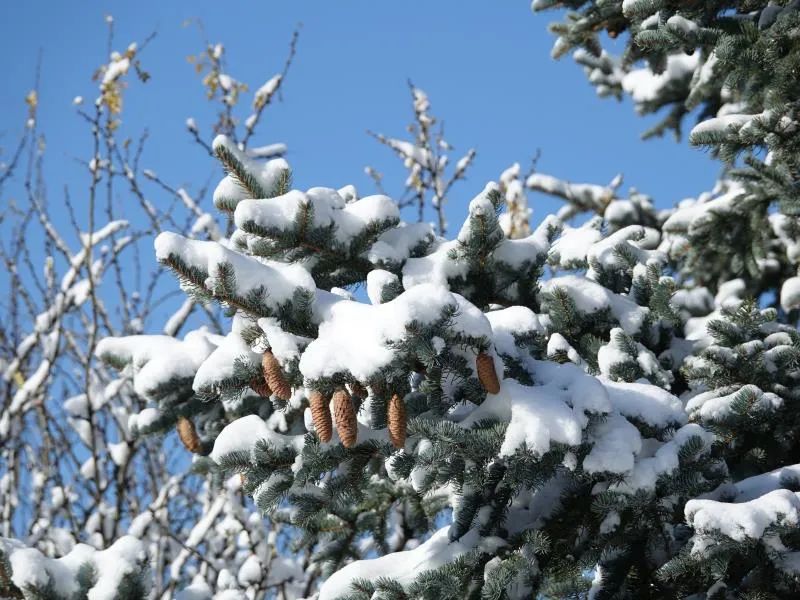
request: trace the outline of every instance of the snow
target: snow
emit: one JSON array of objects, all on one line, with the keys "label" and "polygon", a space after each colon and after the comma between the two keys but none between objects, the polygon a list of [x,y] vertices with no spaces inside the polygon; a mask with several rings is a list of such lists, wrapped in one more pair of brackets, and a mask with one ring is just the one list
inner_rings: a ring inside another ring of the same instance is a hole
[{"label": "snow", "polygon": [[[620,365],[631,364],[639,368],[644,376],[655,384],[668,388],[673,379],[672,373],[662,368],[656,356],[641,343],[625,339],[625,335],[621,328],[612,328],[610,332],[610,341],[599,348],[597,356],[598,365],[601,375],[610,379],[614,379],[614,369]],[[628,346],[631,342],[635,350],[635,355],[630,354]]]},{"label": "snow", "polygon": [[394,265],[398,266],[411,255],[412,251],[421,247],[426,247],[433,243],[435,237],[431,225],[427,223],[415,223],[409,224],[401,223],[397,226],[382,233],[368,251],[367,255],[369,260],[378,267],[388,267]]},{"label": "snow", "polygon": [[724,484],[712,493],[713,499],[718,499],[722,496],[732,497],[732,501],[737,503],[746,502],[756,499],[770,492],[783,488],[790,488],[795,489],[800,479],[800,464],[785,466],[765,473],[747,478],[733,484]]},{"label": "snow", "polygon": [[376,580],[381,577],[394,579],[401,585],[408,587],[421,572],[434,569],[453,561],[459,556],[478,547],[481,538],[476,530],[472,530],[457,541],[449,542],[449,525],[435,532],[430,538],[413,550],[397,552],[373,559],[355,561],[335,572],[323,583],[320,589],[318,600],[334,600],[351,592],[350,585],[356,579]]},{"label": "snow", "polygon": [[157,393],[160,387],[176,379],[189,379],[194,377],[197,370],[214,349],[215,345],[205,330],[201,329],[188,332],[183,340],[161,335],[141,335],[102,339],[97,346],[94,354],[104,360],[111,359],[123,361],[131,366],[135,391],[142,396],[148,398]]},{"label": "snow", "polygon": [[704,134],[713,133],[719,133],[734,129],[738,130],[760,115],[757,114],[730,114],[713,118],[702,121],[693,127],[690,133],[690,141],[694,141]]},{"label": "snow", "polygon": [[[234,154],[248,172],[254,176],[261,188],[267,192],[272,191],[285,172],[290,170],[289,165],[285,159],[279,158],[263,161],[251,157],[241,151],[234,142],[223,135],[219,135],[214,139],[213,144],[214,149],[224,146],[228,151]],[[234,177],[227,175],[220,182],[214,192],[213,199],[215,207],[224,210],[231,210],[240,201],[249,197],[246,190],[238,184]]]},{"label": "snow", "polygon": [[378,195],[370,196],[348,203],[341,197],[335,189],[316,187],[304,193],[298,190],[293,190],[281,196],[265,199],[243,200],[235,207],[234,220],[238,228],[246,231],[275,230],[283,232],[293,230],[296,223],[306,211],[311,211],[312,217],[310,228],[315,229],[333,228],[335,238],[339,243],[348,244],[370,224],[386,222],[397,223],[399,219],[399,208],[388,196]]},{"label": "snow", "polygon": [[536,386],[527,386],[510,379],[504,380],[499,393],[487,396],[486,400],[465,419],[461,422],[461,426],[467,427],[484,418],[493,418],[509,422],[500,452],[501,457],[513,455],[524,443],[532,453],[540,455],[549,451],[552,441],[575,446],[580,444],[583,431],[588,424],[588,414],[606,414],[611,408],[608,398],[600,381],[570,363],[562,365],[541,361],[530,361]]},{"label": "snow", "polygon": [[543,230],[540,228],[530,235],[526,237],[517,239],[504,239],[495,248],[492,255],[495,261],[506,264],[513,269],[520,269],[526,263],[532,261],[537,261],[548,252],[549,246],[548,240],[543,234]]},{"label": "snow", "polygon": [[366,382],[378,371],[392,362],[396,356],[396,351],[388,343],[406,338],[406,325],[414,321],[425,325],[440,319],[445,307],[455,307],[458,311],[452,322],[454,331],[470,336],[491,336],[491,329],[488,321],[482,312],[459,295],[451,293],[444,287],[427,284],[414,287],[391,301],[380,305],[369,305],[357,302],[342,300],[331,305],[320,325],[318,337],[309,344],[300,360],[299,367],[302,374],[308,381],[348,372],[359,381]]},{"label": "snow", "polygon": [[214,293],[216,278],[220,276],[220,265],[229,264],[235,273],[237,287],[236,292],[237,296],[242,297],[248,292],[263,286],[269,292],[265,299],[269,307],[274,308],[290,300],[296,290],[301,289],[312,292],[317,288],[309,273],[300,265],[295,264],[291,265],[247,256],[231,250],[217,242],[192,240],[170,232],[165,232],[158,235],[155,241],[156,256],[160,262],[176,256],[186,264],[208,274],[204,284],[208,291]]},{"label": "snow", "polygon": [[[647,250],[640,247],[643,243],[647,243],[648,238],[658,240],[659,235],[656,230],[636,225],[632,225],[623,228],[595,243],[590,247],[587,253],[587,259],[590,265],[595,262],[604,268],[612,270],[625,267],[626,263],[619,257],[618,248],[621,246],[625,248],[626,253],[634,257],[638,263],[647,264],[652,260],[659,264],[665,262],[666,258],[660,251]],[[591,279],[597,279],[593,266],[586,275]]]},{"label": "snow", "polygon": [[367,285],[367,295],[370,301],[374,305],[381,304],[382,291],[386,286],[399,283],[399,278],[394,274],[388,271],[380,269],[374,269],[367,274],[366,287]]},{"label": "snow", "polygon": [[749,501],[738,503],[728,503],[705,499],[695,499],[688,501],[685,507],[686,520],[699,535],[718,533],[739,542],[763,537],[765,530],[772,525],[777,524],[796,526],[800,520],[800,497],[797,493],[783,489],[779,489]]},{"label": "snow", "polygon": [[552,333],[547,343],[546,353],[548,357],[554,357],[562,353],[566,355],[570,362],[578,365],[583,364],[583,361],[578,353],[560,333]]},{"label": "snow", "polygon": [[458,241],[454,240],[438,244],[434,251],[422,257],[407,259],[402,271],[402,284],[405,289],[409,289],[419,285],[428,284],[435,284],[441,286],[449,286],[449,281],[466,276],[469,266],[465,261],[455,261],[449,256],[460,247]]},{"label": "snow", "polygon": [[[631,96],[635,103],[639,105],[657,100],[665,89],[674,81],[690,78],[699,64],[699,53],[689,54],[668,54],[665,71],[656,75],[650,68],[633,69],[622,78],[622,89]],[[623,12],[626,4],[628,0],[623,3]]]},{"label": "snow", "polygon": [[744,189],[738,185],[731,185],[728,189],[718,196],[705,198],[701,200],[681,203],[665,222],[662,229],[667,233],[676,232],[690,232],[708,221],[714,214],[729,213],[741,195],[745,193]]},{"label": "snow", "polygon": [[233,330],[227,335],[217,347],[203,362],[198,368],[194,377],[192,387],[195,392],[202,394],[211,394],[218,393],[226,381],[230,381],[234,376],[234,370],[237,359],[243,360],[252,364],[260,363],[260,356],[253,352],[241,337],[240,331],[244,324],[244,319],[235,318]]},{"label": "snow", "polygon": [[268,347],[276,357],[282,367],[291,361],[299,359],[302,350],[309,341],[308,338],[301,337],[284,331],[276,318],[262,318],[257,321],[259,327],[264,333],[264,339]]},{"label": "snow", "polygon": [[613,190],[607,187],[594,184],[582,184],[565,182],[552,176],[541,173],[533,173],[526,181],[526,186],[531,189],[553,195],[560,196],[580,206],[593,209],[603,207],[613,196]]},{"label": "snow", "polygon": [[541,287],[542,292],[546,294],[552,294],[556,288],[563,288],[575,303],[577,309],[584,314],[589,315],[608,308],[627,334],[639,333],[646,315],[650,312],[647,308],[641,307],[626,297],[612,292],[599,284],[580,276],[572,275],[564,275],[542,282]]},{"label": "snow", "polygon": [[685,424],[687,420],[681,400],[664,390],[651,384],[614,382],[606,380],[601,380],[613,408],[625,416],[660,429],[672,426]]},{"label": "snow", "polygon": [[714,435],[695,424],[687,424],[677,430],[671,440],[662,444],[658,444],[652,455],[647,455],[643,452],[639,457],[632,471],[622,483],[613,485],[610,489],[626,493],[634,493],[640,490],[650,491],[654,490],[659,477],[675,472],[679,466],[679,451],[688,440],[694,437],[699,437],[704,443],[704,452],[708,451],[713,441]]},{"label": "snow", "polygon": [[210,455],[211,459],[218,463],[222,457],[235,452],[251,452],[259,440],[264,440],[278,448],[293,448],[299,452],[303,446],[303,435],[290,436],[277,433],[268,427],[267,423],[257,415],[250,415],[237,419],[223,428],[215,441],[213,449]]},{"label": "snow", "polygon": [[128,57],[124,57],[117,55],[107,66],[103,75],[102,84],[105,86],[111,83],[127,73],[130,67],[130,60]]},{"label": "snow", "polygon": [[602,233],[599,228],[602,223],[602,219],[593,219],[580,227],[574,228],[567,225],[563,226],[561,235],[554,242],[549,254],[549,262],[557,265],[564,269],[584,267],[590,249],[594,244],[602,239]]},{"label": "snow", "polygon": [[694,22],[678,14],[671,16],[667,21],[667,26],[671,29],[677,30],[685,35],[694,34],[699,31],[699,26]]},{"label": "snow", "polygon": [[633,470],[636,455],[640,452],[642,444],[641,436],[636,428],[622,416],[617,414],[612,414],[594,428],[589,438],[593,443],[592,449],[584,459],[583,464],[584,470],[589,473],[609,472],[614,473],[627,473]]},{"label": "snow", "polygon": [[427,149],[413,144],[407,141],[393,138],[386,138],[385,143],[399,154],[403,158],[407,159],[422,166],[433,166],[430,153]]},{"label": "snow", "polygon": [[263,567],[259,558],[252,553],[244,562],[239,569],[237,577],[239,584],[245,587],[249,585],[258,583],[262,579],[263,573]]},{"label": "snow", "polygon": [[99,551],[85,544],[77,544],[69,553],[58,559],[47,558],[39,551],[33,548],[28,548],[16,540],[0,538],[0,547],[11,565],[11,581],[18,587],[22,589],[29,587],[41,589],[51,586],[66,598],[78,592],[78,575],[86,563],[92,567],[97,576],[97,580],[89,590],[87,596],[87,600],[114,600],[117,596],[119,584],[126,575],[141,573],[146,556],[143,544],[136,538],[127,535],[120,538],[106,550]]},{"label": "snow", "polygon": [[130,455],[130,445],[126,442],[120,442],[118,443],[110,443],[108,446],[109,453],[114,463],[118,466],[122,466],[126,464]]},{"label": "snow", "polygon": [[687,402],[686,411],[691,418],[704,422],[723,421],[732,415],[732,403],[741,394],[749,394],[754,398],[753,409],[770,410],[776,410],[782,406],[783,402],[782,397],[770,392],[764,392],[755,385],[746,385],[728,394],[719,395],[722,390],[713,390],[696,395]]},{"label": "snow", "polygon": [[268,80],[260,87],[256,91],[254,95],[254,106],[257,108],[264,104],[273,96],[280,85],[282,80],[282,75],[278,74]]},{"label": "snow", "polygon": [[781,288],[780,295],[780,303],[783,310],[787,312],[800,307],[800,277],[796,276],[785,280]]},{"label": "snow", "polygon": [[518,352],[515,340],[514,334],[521,335],[532,332],[544,333],[544,329],[535,313],[526,307],[520,306],[513,306],[500,310],[490,311],[484,314],[491,325],[495,348],[500,353],[515,357]]}]

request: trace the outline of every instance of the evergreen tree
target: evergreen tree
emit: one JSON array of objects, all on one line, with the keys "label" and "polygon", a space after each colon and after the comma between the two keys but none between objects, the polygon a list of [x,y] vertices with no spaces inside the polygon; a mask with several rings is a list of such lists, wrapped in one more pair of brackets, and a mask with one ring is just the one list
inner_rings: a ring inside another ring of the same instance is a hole
[{"label": "evergreen tree", "polygon": [[[133,356],[144,339],[106,340],[98,351],[108,360],[134,365],[133,380],[153,400],[153,415],[175,415],[175,385],[185,386],[180,417],[204,424],[220,403],[228,425],[214,436],[210,460],[222,473],[239,473],[259,509],[276,521],[298,528],[291,548],[308,550],[308,579],[325,578],[319,597],[424,597],[517,596],[539,592],[557,596],[591,590],[633,595],[651,592],[653,573],[682,545],[682,504],[723,480],[724,466],[712,453],[712,434],[687,420],[679,400],[668,392],[677,364],[655,356],[668,351],[681,318],[668,302],[675,281],[662,275],[657,230],[631,224],[610,233],[595,223],[573,230],[551,217],[527,237],[508,240],[498,222],[504,196],[491,183],[470,203],[468,216],[455,240],[436,238],[428,226],[401,223],[395,204],[382,195],[359,198],[353,188],[292,191],[269,199],[240,182],[230,245],[198,241],[163,232],[156,241],[156,254],[197,298],[219,300],[233,315],[232,331],[204,354],[196,350],[196,362],[155,360],[158,377]],[[214,146],[229,171],[242,183],[264,168],[245,161],[227,139],[219,137]],[[333,284],[365,283],[370,304],[357,301]],[[247,417],[230,410],[236,399],[254,397],[253,388],[261,390]],[[167,365],[196,370],[192,385],[178,384],[177,369]],[[411,565],[423,561],[431,571],[420,575]],[[204,454],[209,446],[202,440],[194,450]],[[539,281],[546,267],[555,275]]]},{"label": "evergreen tree", "polygon": [[[220,598],[245,598],[259,577],[288,582],[284,595],[328,599],[487,598],[794,598],[800,594],[800,446],[798,441],[800,382],[797,119],[800,4],[750,1],[670,3],[663,0],[534,0],[533,9],[569,8],[567,20],[555,26],[555,57],[572,50],[601,96],[630,94],[642,115],[666,109],[666,115],[646,136],[680,133],[686,116],[699,116],[688,138],[721,158],[726,168],[715,189],[662,211],[636,189],[621,197],[621,176],[605,186],[572,183],[513,167],[475,196],[454,239],[445,239],[444,190],[434,190],[439,226],[403,221],[397,204],[384,195],[360,196],[355,188],[295,190],[286,161],[259,161],[223,134],[212,149],[227,173],[215,192],[215,205],[231,219],[228,238],[202,241],[165,231],[155,239],[155,254],[197,302],[219,302],[231,319],[225,337],[197,329],[182,339],[134,335],[103,340],[97,356],[121,370],[150,405],[129,421],[139,435],[177,429],[198,470],[213,473],[220,490],[219,511],[237,511],[229,496],[243,491],[283,537],[280,541],[248,534],[249,549],[232,542]],[[0,585],[30,597],[62,597],[32,576],[62,567],[23,568],[31,550],[5,539],[0,549]],[[415,143],[383,138],[422,179],[447,181],[430,163],[430,131],[414,129]],[[525,190],[555,195],[566,204],[530,231]],[[83,567],[59,573],[79,591],[103,583],[102,558],[86,555],[84,564],[98,564],[96,577]],[[625,38],[620,58],[603,51],[602,34]],[[212,598],[200,577],[184,590],[183,598]],[[414,87],[415,116],[427,123],[428,99]],[[428,187],[417,185],[414,204],[423,215]],[[369,302],[355,296],[362,285]]]}]

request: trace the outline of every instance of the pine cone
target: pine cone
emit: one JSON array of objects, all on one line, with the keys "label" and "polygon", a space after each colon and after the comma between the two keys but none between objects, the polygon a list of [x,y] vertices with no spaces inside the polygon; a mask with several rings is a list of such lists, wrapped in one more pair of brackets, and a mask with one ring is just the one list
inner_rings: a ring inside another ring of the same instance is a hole
[{"label": "pine cone", "polygon": [[492,357],[484,352],[480,352],[476,359],[476,368],[479,380],[481,384],[488,393],[497,394],[500,390],[500,385]]},{"label": "pine cone", "polygon": [[251,379],[249,384],[251,389],[261,396],[268,398],[271,396],[272,392],[269,385],[263,377],[257,376]]},{"label": "pine cone", "polygon": [[406,439],[407,425],[407,421],[406,408],[404,399],[397,394],[393,394],[388,405],[387,417],[389,438],[394,447],[399,449],[404,447]]},{"label": "pine cone", "polygon": [[198,454],[202,453],[202,445],[193,422],[186,417],[180,416],[177,421],[176,428],[179,437],[186,449],[193,453]]},{"label": "pine cone", "polygon": [[271,350],[267,350],[262,357],[262,365],[264,378],[271,391],[280,399],[286,401],[290,399],[292,394],[291,387],[286,380],[282,370],[277,360]]},{"label": "pine cone", "polygon": [[334,416],[338,433],[344,447],[349,448],[355,445],[357,441],[358,426],[356,416],[349,393],[344,389],[339,389],[333,394],[334,410]]},{"label": "pine cone", "polygon": [[318,390],[312,390],[309,397],[310,408],[316,432],[319,438],[323,442],[329,442],[332,436],[332,422],[328,399]]}]

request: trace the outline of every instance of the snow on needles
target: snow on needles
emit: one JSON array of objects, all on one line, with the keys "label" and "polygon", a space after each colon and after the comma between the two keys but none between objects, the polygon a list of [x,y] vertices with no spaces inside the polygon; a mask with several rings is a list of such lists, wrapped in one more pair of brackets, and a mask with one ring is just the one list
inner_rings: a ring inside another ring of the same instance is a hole
[{"label": "snow on needles", "polygon": [[649,310],[640,306],[634,301],[613,292],[601,285],[583,277],[572,275],[564,275],[547,280],[541,284],[542,293],[551,294],[558,288],[564,289],[575,304],[577,309],[586,314],[591,314],[608,309],[619,322],[623,330],[629,334],[635,334],[639,332]]},{"label": "snow on needles", "polygon": [[216,439],[210,457],[213,461],[218,462],[225,456],[235,452],[252,452],[259,440],[265,440],[277,448],[293,447],[298,453],[303,447],[303,435],[290,436],[277,433],[270,428],[265,421],[257,415],[249,415],[238,419],[225,427]]},{"label": "snow on needles", "polygon": [[88,564],[97,577],[86,596],[87,600],[114,600],[117,596],[120,584],[126,576],[140,573],[145,567],[147,559],[143,543],[134,537],[126,535],[120,538],[106,550],[100,551],[85,544],[78,544],[68,553],[57,559],[48,558],[36,549],[26,547],[18,541],[6,538],[0,538],[0,547],[10,563],[12,573],[11,580],[20,589],[31,587],[42,589],[50,586],[64,597],[70,597],[80,591],[77,585],[85,579],[80,575]]},{"label": "snow on needles", "polygon": [[406,325],[415,322],[428,325],[441,318],[444,309],[449,306],[458,310],[453,321],[454,330],[474,337],[491,336],[491,328],[484,314],[461,296],[450,292],[445,287],[425,284],[413,288],[391,301],[377,306],[344,300],[332,303],[324,320],[320,325],[318,338],[310,343],[300,359],[299,368],[305,379],[312,380],[348,372],[359,381],[366,382],[380,369],[390,364],[396,356],[396,350],[390,347],[388,342],[402,340],[406,335]]},{"label": "snow on needles", "polygon": [[388,196],[378,195],[370,196],[347,203],[336,190],[330,188],[314,187],[304,193],[298,190],[293,190],[284,195],[268,199],[244,200],[237,205],[234,215],[236,225],[247,232],[258,228],[265,229],[291,230],[306,210],[311,216],[311,228],[318,229],[333,227],[337,242],[347,243],[362,232],[369,224],[388,222],[395,223],[399,221],[399,208]]},{"label": "snow on needles", "polygon": [[182,341],[166,335],[142,335],[105,338],[98,343],[94,354],[102,359],[125,363],[131,365],[135,391],[143,397],[149,397],[159,388],[166,383],[177,378],[192,379],[203,362],[215,349],[217,336],[210,336],[207,331],[202,329],[188,332]]},{"label": "snow on needles", "polygon": [[421,572],[434,569],[452,561],[461,555],[477,547],[481,539],[477,530],[470,531],[458,541],[449,542],[449,526],[437,531],[426,541],[413,550],[397,552],[374,559],[355,561],[332,574],[321,587],[317,600],[334,600],[351,592],[350,584],[357,579],[375,580],[381,577],[392,578],[402,585],[409,585]]},{"label": "snow on needles", "polygon": [[254,289],[263,286],[267,293],[267,301],[273,308],[290,300],[297,289],[303,289],[312,292],[316,289],[314,281],[302,265],[291,265],[248,256],[231,250],[217,242],[193,240],[171,232],[160,233],[154,242],[157,259],[163,262],[176,258],[184,262],[187,266],[195,268],[208,275],[203,285],[209,292],[214,293],[222,265],[230,265],[233,269],[237,286],[237,294],[241,296]]},{"label": "snow on needles", "polygon": [[697,542],[706,534],[719,533],[736,541],[743,542],[748,538],[757,539],[763,537],[766,529],[771,526],[779,524],[795,526],[800,522],[800,497],[797,493],[783,489],[779,489],[749,501],[740,503],[726,503],[704,499],[696,499],[688,501],[685,507],[686,520],[697,532],[694,549],[702,549],[703,544]]}]

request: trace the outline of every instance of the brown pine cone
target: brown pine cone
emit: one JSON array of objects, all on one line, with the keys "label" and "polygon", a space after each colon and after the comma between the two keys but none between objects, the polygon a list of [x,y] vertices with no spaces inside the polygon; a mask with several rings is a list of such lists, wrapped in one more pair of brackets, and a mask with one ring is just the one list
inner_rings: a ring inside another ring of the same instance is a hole
[{"label": "brown pine cone", "polygon": [[332,436],[332,420],[328,400],[319,390],[312,390],[309,397],[310,408],[316,432],[319,438],[323,442],[329,442]]},{"label": "brown pine cone", "polygon": [[269,385],[263,377],[257,376],[251,379],[249,384],[250,388],[258,394],[263,397],[269,398],[271,396],[272,392]]},{"label": "brown pine cone", "polygon": [[479,380],[481,384],[488,393],[497,394],[500,390],[500,383],[495,368],[493,358],[485,352],[480,352],[476,359],[476,368]]},{"label": "brown pine cone", "polygon": [[338,433],[344,447],[349,448],[353,446],[357,443],[358,426],[355,411],[349,393],[344,389],[339,389],[333,394],[334,410],[334,416]]},{"label": "brown pine cone", "polygon": [[406,439],[407,427],[407,423],[406,408],[404,399],[397,394],[393,394],[389,402],[387,411],[388,431],[390,440],[394,447],[399,449],[404,447]]},{"label": "brown pine cone", "polygon": [[291,387],[286,380],[282,370],[277,360],[271,350],[267,350],[262,357],[262,367],[265,380],[272,392],[280,399],[286,401],[290,400],[292,394]]},{"label": "brown pine cone", "polygon": [[177,421],[176,428],[179,437],[186,449],[193,453],[198,454],[202,452],[202,444],[192,421],[186,417],[180,416]]}]

